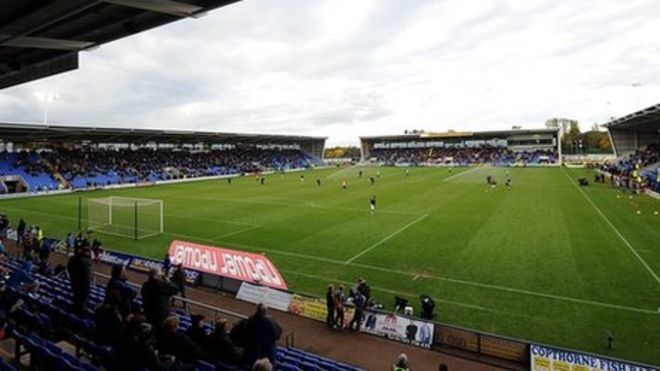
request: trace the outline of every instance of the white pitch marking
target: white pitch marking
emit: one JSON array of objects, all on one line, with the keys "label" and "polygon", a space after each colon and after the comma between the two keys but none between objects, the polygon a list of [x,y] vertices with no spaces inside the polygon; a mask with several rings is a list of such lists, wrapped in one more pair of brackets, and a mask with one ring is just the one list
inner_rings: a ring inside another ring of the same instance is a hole
[{"label": "white pitch marking", "polygon": [[469,169],[443,179],[443,182],[446,182],[452,180],[456,178],[464,175],[471,172],[480,169],[477,167],[473,167]]},{"label": "white pitch marking", "polygon": [[420,217],[409,223],[400,228],[384,238],[370,246],[354,256],[345,261],[344,264],[349,264],[365,254],[371,251],[385,242],[404,231],[415,224],[429,216],[425,214]]},{"label": "white pitch marking", "polygon": [[660,278],[650,267],[646,262],[619,231],[603,213],[595,204],[590,198],[574,181],[566,172],[566,170],[562,168],[562,171],[571,184],[573,184],[588,202],[611,228],[615,233],[641,263],[651,275],[655,280],[660,285]]},{"label": "white pitch marking", "polygon": [[420,278],[420,275],[418,274],[414,276],[412,280],[415,281],[419,278]]}]

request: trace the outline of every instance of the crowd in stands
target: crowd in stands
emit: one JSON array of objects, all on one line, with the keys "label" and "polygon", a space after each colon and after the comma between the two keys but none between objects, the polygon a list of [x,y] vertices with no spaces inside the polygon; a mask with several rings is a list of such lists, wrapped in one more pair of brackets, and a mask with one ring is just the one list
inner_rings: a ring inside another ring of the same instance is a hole
[{"label": "crowd in stands", "polygon": [[[254,147],[237,147],[229,149],[204,151],[141,148],[135,149],[63,150],[40,152],[3,153],[0,157],[0,175],[19,175],[24,177],[31,191],[52,190],[69,186],[73,188],[154,181],[220,175],[237,174],[257,172],[273,169],[282,170],[308,167],[313,163],[313,159],[303,151],[294,149],[261,149]],[[59,182],[56,175],[61,175]],[[66,184],[60,180],[65,179]]]},{"label": "crowd in stands", "polygon": [[[23,248],[23,255],[11,273],[4,270],[4,266],[0,266],[3,276],[7,275],[8,280],[0,279],[0,328],[6,324],[17,302],[17,297],[9,298],[3,294],[5,286],[13,292],[38,296],[45,293],[37,277],[56,277],[68,279],[72,299],[66,310],[82,318],[88,318],[94,322],[94,330],[90,340],[100,347],[105,347],[108,356],[103,361],[103,365],[111,370],[195,370],[198,361],[220,362],[226,366],[248,369],[271,370],[276,361],[277,342],[283,329],[268,315],[265,305],[258,305],[254,315],[233,325],[226,319],[221,319],[211,326],[204,323],[204,316],[192,315],[190,327],[182,329],[180,317],[172,314],[172,297],[181,292],[181,287],[170,278],[166,270],[153,269],[139,291],[128,283],[124,265],[113,266],[111,276],[105,288],[103,300],[97,304],[92,302],[92,243],[81,233],[73,241],[73,250],[66,267],[59,266],[54,269],[42,269],[41,266],[49,266],[48,259],[51,247],[43,243],[43,233],[36,227],[30,227],[21,219],[17,228],[19,238],[18,242]],[[181,266],[175,266],[172,275],[181,270]]]},{"label": "crowd in stands", "polygon": [[660,193],[660,143],[653,143],[644,148],[635,151],[613,163],[604,163],[600,169],[611,174],[611,181],[617,186],[633,189],[649,188]]},{"label": "crowd in stands", "polygon": [[418,148],[410,148],[372,149],[371,156],[376,158],[379,162],[387,164],[418,164],[427,163],[450,164],[460,166],[474,164],[492,164],[502,166],[517,164],[524,164],[555,163],[557,160],[557,155],[555,151],[547,150],[525,151],[514,151],[503,147],[485,146],[467,147],[463,148],[453,147]]}]

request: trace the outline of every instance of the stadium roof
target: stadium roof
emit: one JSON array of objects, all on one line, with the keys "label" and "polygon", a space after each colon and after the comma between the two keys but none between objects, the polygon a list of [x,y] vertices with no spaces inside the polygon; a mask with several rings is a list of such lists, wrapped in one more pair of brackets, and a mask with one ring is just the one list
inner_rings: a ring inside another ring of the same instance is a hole
[{"label": "stadium roof", "polygon": [[236,2],[241,0],[48,0],[16,0],[12,1],[0,1],[0,89],[5,88],[78,68],[78,52],[85,50],[187,17],[198,17],[210,10]]},{"label": "stadium roof", "polygon": [[641,131],[660,132],[660,104],[655,105],[613,120],[603,125],[610,129],[629,129]]},{"label": "stadium roof", "polygon": [[0,139],[8,142],[21,143],[64,143],[88,141],[99,143],[125,143],[144,144],[149,142],[178,144],[201,143],[213,144],[218,143],[272,144],[294,144],[316,143],[324,141],[328,138],[322,137],[279,135],[226,133],[218,132],[148,129],[138,129],[95,127],[42,125],[32,124],[0,123]]},{"label": "stadium roof", "polygon": [[473,132],[465,131],[431,132],[416,133],[399,135],[379,136],[368,136],[359,138],[363,141],[376,141],[380,140],[387,141],[397,141],[426,140],[449,139],[482,139],[505,138],[512,135],[532,135],[548,133],[558,134],[558,129],[552,128],[543,128],[541,129],[518,129],[512,130],[490,131]]}]

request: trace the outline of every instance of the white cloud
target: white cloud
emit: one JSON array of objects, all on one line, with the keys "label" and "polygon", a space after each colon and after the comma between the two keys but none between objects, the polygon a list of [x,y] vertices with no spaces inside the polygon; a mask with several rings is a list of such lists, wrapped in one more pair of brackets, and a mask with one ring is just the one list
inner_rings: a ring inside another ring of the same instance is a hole
[{"label": "white cloud", "polygon": [[[215,11],[203,18],[180,21],[82,54],[81,70],[0,91],[0,121],[42,121],[42,105],[35,99],[34,91],[58,92],[60,99],[49,104],[49,119],[56,123],[301,134],[330,136],[330,143],[356,143],[358,135],[395,134],[412,127],[433,130],[461,129],[470,130],[509,128],[512,124],[539,128],[548,117],[563,116],[578,119],[585,128],[612,115],[622,115],[655,102],[660,93],[656,67],[660,52],[655,35],[660,34],[660,4],[652,0],[589,0],[572,2],[509,0],[442,1],[350,0],[248,0]],[[632,82],[642,82],[642,86],[633,89]]]}]

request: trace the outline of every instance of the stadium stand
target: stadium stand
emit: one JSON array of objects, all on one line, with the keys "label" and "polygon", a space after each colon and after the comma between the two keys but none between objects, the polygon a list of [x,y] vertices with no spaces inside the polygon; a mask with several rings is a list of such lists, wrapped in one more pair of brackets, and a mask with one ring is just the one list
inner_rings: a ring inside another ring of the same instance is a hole
[{"label": "stadium stand", "polygon": [[467,166],[475,164],[487,164],[497,166],[555,165],[561,163],[561,149],[559,145],[559,132],[554,129],[536,129],[520,130],[472,132],[461,132],[429,133],[419,132],[400,135],[365,137],[360,138],[361,142],[361,161],[368,161],[377,162],[383,165],[428,165]]},{"label": "stadium stand", "polygon": [[[41,283],[38,292],[26,292],[18,288],[6,287],[10,296],[24,303],[10,314],[11,334],[15,341],[15,355],[17,363],[23,354],[30,354],[30,367],[40,366],[46,369],[73,370],[98,370],[111,363],[113,351],[111,347],[100,346],[93,341],[95,329],[92,309],[103,303],[106,297],[106,289],[93,283],[87,307],[88,312],[82,315],[71,314],[71,287],[68,279],[62,275],[44,275],[39,273],[36,268],[31,268],[30,273]],[[358,368],[292,348],[278,347],[275,369],[288,371],[307,370],[354,371]],[[194,368],[200,370],[239,370],[238,367],[224,364],[211,359],[199,359]],[[10,257],[4,260],[2,267],[6,276],[23,267],[23,259]],[[191,325],[191,316],[186,312],[178,311],[171,314],[178,318],[179,332],[185,332]],[[63,340],[76,345],[76,354],[71,354],[57,344]],[[139,308],[143,303],[138,295],[134,304]],[[0,369],[14,369],[9,364],[3,363]]]},{"label": "stadium stand", "polygon": [[109,128],[0,124],[0,137],[3,141],[0,145],[0,194],[9,193],[38,192],[126,184],[227,175],[238,175],[257,172],[299,169],[322,164],[321,157],[326,138],[278,135],[262,135],[207,132],[186,132],[155,130],[138,130]]},{"label": "stadium stand", "polygon": [[547,150],[525,151],[515,152],[509,149],[500,147],[479,146],[475,148],[439,148],[421,149],[417,148],[405,149],[376,149],[372,150],[371,155],[376,158],[379,162],[390,165],[406,163],[409,164],[420,164],[424,163],[437,164],[451,164],[459,166],[463,166],[475,164],[491,164],[497,166],[507,166],[515,164],[527,164],[534,165],[544,163],[553,164],[557,162],[557,155],[556,151]]},{"label": "stadium stand", "polygon": [[[18,153],[9,153],[5,152],[0,154],[0,176],[19,176],[28,184],[28,191],[55,190],[58,186],[58,182],[53,177],[48,165],[44,163],[42,158],[36,153],[30,153],[26,152]],[[7,189],[3,187],[0,191],[2,193],[2,189]]]},{"label": "stadium stand", "polygon": [[55,171],[61,174],[73,188],[84,188],[90,185],[107,185],[145,181],[152,182],[162,180],[236,174],[264,171],[271,169],[283,170],[305,168],[312,164],[311,157],[299,150],[285,149],[267,149],[242,148],[238,149],[216,150],[200,152],[144,149],[135,150],[65,151],[46,152],[44,156],[53,164]]},{"label": "stadium stand", "polygon": [[607,164],[602,169],[620,178],[624,186],[631,188],[630,178],[636,178],[632,185],[638,186],[660,192],[660,103],[613,120],[604,125],[608,130],[614,147],[615,153],[619,156],[616,162]]}]

